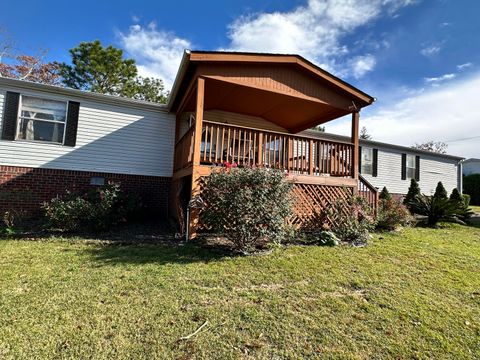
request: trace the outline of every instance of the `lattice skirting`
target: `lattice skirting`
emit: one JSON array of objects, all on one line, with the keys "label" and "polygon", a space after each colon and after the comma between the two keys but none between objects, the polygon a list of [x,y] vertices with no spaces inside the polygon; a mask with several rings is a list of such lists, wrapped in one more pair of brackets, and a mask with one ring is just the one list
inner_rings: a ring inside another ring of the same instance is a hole
[{"label": "lattice skirting", "polygon": [[[287,221],[295,227],[310,230],[332,226],[332,220],[328,216],[327,211],[330,205],[340,198],[345,200],[353,194],[353,188],[345,186],[336,186],[312,184],[294,183],[293,188],[293,215]],[[199,178],[200,194],[204,186],[204,178]],[[201,223],[197,223],[197,231],[205,230]]]},{"label": "lattice skirting", "polygon": [[287,220],[297,228],[312,229],[319,228],[332,225],[332,221],[327,214],[328,207],[338,199],[346,199],[353,194],[353,187],[307,184],[295,183],[293,189],[294,202],[293,209],[294,215]]}]

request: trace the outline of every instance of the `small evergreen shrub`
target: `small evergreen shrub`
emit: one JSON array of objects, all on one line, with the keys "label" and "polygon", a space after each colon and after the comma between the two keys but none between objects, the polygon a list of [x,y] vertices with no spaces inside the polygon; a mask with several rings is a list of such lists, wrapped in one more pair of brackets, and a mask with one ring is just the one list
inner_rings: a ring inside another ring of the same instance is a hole
[{"label": "small evergreen shrub", "polygon": [[471,198],[470,195],[466,194],[462,194],[462,197],[466,208],[467,206],[467,209],[470,205]]},{"label": "small evergreen shrub", "polygon": [[386,187],[383,187],[383,188],[379,195],[379,199],[382,200],[390,200],[393,198]]},{"label": "small evergreen shrub", "polygon": [[458,205],[463,206],[465,205],[465,203],[464,199],[460,193],[457,188],[454,188],[449,198],[451,202]]},{"label": "small evergreen shrub", "polygon": [[377,221],[376,228],[379,230],[393,231],[400,226],[406,226],[410,224],[413,220],[407,207],[399,201],[392,198],[388,199],[380,199],[377,214]]},{"label": "small evergreen shrub", "polygon": [[437,198],[446,199],[448,199],[448,194],[446,190],[441,181],[439,181],[436,188],[435,192],[433,196]]},{"label": "small evergreen shrub", "polygon": [[480,205],[480,174],[472,174],[465,176],[463,179],[463,192],[466,194],[470,195],[471,206],[472,205]]},{"label": "small evergreen shrub", "polygon": [[330,230],[342,241],[351,243],[355,245],[364,244],[368,241],[369,236],[369,232],[375,230],[375,219],[373,211],[364,198],[359,196],[354,195],[346,199],[337,199],[332,205],[328,211],[329,216],[333,224]]},{"label": "small evergreen shrub", "polygon": [[280,243],[286,236],[288,232],[288,227],[285,220],[292,213],[290,192],[292,188],[292,183],[288,182],[283,172],[271,169],[253,168],[227,168],[219,172],[215,172],[205,179],[204,187],[196,203],[203,204],[200,210],[200,219],[203,225],[215,232],[226,237],[234,246],[235,250],[244,253],[250,253],[269,243]]},{"label": "small evergreen shrub", "polygon": [[421,195],[420,190],[418,183],[415,179],[411,179],[411,183],[408,190],[407,194],[404,199],[404,203],[411,212],[414,213],[410,205],[416,198],[417,197]]},{"label": "small evergreen shrub", "polygon": [[141,204],[138,198],[124,193],[121,189],[119,184],[109,184],[100,188],[96,188],[81,195],[73,193],[67,192],[66,196],[62,198],[57,197],[43,204],[43,208],[49,227],[64,231],[73,231],[86,228],[94,230],[106,230],[120,223],[127,221],[128,217],[136,212],[141,208]]}]

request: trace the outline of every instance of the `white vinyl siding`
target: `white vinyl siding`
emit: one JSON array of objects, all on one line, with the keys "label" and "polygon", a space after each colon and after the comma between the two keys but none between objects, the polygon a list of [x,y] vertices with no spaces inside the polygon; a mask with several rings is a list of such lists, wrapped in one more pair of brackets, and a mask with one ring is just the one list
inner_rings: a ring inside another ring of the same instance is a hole
[{"label": "white vinyl siding", "polygon": [[[420,157],[420,179],[419,183],[422,193],[429,195],[434,193],[438,181],[441,181],[449,193],[458,186],[458,160],[444,158],[422,154]],[[381,190],[385,185],[390,193],[403,194],[407,194],[411,179],[401,180],[402,155],[402,151],[388,148],[376,147],[378,150],[378,176],[376,177],[366,174],[362,174],[371,184]],[[417,154],[412,153],[414,161],[415,165],[415,155]]]},{"label": "white vinyl siding", "polygon": [[[148,108],[143,109],[140,105],[133,106],[107,104],[91,100],[49,94],[48,98],[64,101],[78,101],[80,105],[76,146],[70,147],[56,144],[0,140],[0,164],[4,165],[28,167],[39,167],[57,169],[119,173],[171,177],[173,169],[173,160],[175,116],[162,109],[157,110]],[[1,130],[4,101],[6,90],[32,96],[41,97],[43,92],[11,88],[1,88],[0,93],[0,132]]]}]

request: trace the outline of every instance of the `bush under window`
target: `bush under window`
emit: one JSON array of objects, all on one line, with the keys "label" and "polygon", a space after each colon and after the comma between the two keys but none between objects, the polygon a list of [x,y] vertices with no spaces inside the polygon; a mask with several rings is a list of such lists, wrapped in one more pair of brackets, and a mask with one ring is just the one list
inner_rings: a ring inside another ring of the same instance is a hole
[{"label": "bush under window", "polygon": [[106,230],[116,225],[127,221],[129,217],[135,213],[141,208],[141,204],[138,198],[124,193],[121,189],[119,184],[109,184],[103,187],[94,189],[82,195],[67,192],[66,196],[62,198],[57,197],[48,202],[44,203],[43,208],[49,227],[64,231],[73,231],[83,229]]}]

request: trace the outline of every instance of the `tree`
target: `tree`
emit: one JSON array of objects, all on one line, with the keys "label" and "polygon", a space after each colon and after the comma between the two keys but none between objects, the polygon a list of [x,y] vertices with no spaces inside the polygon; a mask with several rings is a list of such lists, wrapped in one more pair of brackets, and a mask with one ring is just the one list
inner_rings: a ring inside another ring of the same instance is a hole
[{"label": "tree", "polygon": [[444,199],[448,199],[448,194],[441,181],[439,182],[438,182],[434,195],[434,197]]},{"label": "tree", "polygon": [[439,141],[427,141],[429,142],[421,143],[416,143],[411,148],[427,151],[443,154],[447,154],[446,153],[448,146],[446,143]]},{"label": "tree", "polygon": [[145,78],[138,75],[138,71],[134,59],[124,59],[123,50],[111,46],[103,47],[99,40],[91,42],[83,42],[69,51],[72,59],[70,64],[63,63],[59,64],[59,71],[65,85],[71,88],[90,91],[105,94],[128,97],[141,100],[163,102],[167,101],[162,80],[153,78]]},{"label": "tree", "polygon": [[415,179],[411,179],[411,183],[406,196],[404,199],[404,203],[411,211],[410,205],[419,195],[420,197],[420,188],[417,181]]},{"label": "tree", "polygon": [[[17,54],[12,40],[3,35],[0,41],[0,77],[10,78],[35,82],[40,83],[55,85],[60,83],[60,77],[58,71],[58,67],[55,63],[49,62],[45,63],[43,60],[46,54],[46,51],[42,51],[37,55]],[[9,62],[4,62],[7,58]]]},{"label": "tree", "polygon": [[360,139],[367,140],[372,140],[372,136],[367,132],[367,129],[364,125],[361,130],[359,136]]},{"label": "tree", "polygon": [[464,199],[460,193],[457,188],[454,188],[449,198],[451,202],[452,202],[459,205],[465,205],[465,203]]},{"label": "tree", "polygon": [[310,129],[312,130],[320,132],[325,132],[325,127],[320,125],[318,125]]},{"label": "tree", "polygon": [[384,200],[390,200],[393,198],[386,187],[383,187],[383,188],[379,195],[379,199]]}]

